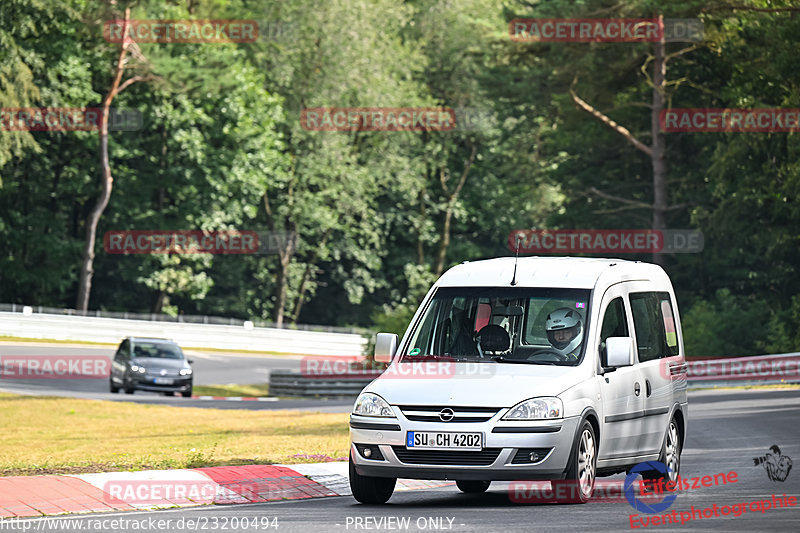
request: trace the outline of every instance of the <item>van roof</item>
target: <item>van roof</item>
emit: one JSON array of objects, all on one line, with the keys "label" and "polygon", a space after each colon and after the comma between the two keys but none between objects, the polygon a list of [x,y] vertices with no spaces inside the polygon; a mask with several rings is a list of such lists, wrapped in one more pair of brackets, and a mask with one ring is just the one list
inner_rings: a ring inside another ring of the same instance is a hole
[{"label": "van roof", "polygon": [[[625,280],[640,279],[662,280],[667,276],[659,266],[648,263],[618,259],[570,257],[520,257],[518,261],[515,287],[549,287],[594,289],[602,275],[609,278],[609,283]],[[514,271],[515,257],[503,257],[472,262],[465,262],[450,269],[438,280],[437,285],[446,287],[465,286],[487,286],[510,287]]]}]

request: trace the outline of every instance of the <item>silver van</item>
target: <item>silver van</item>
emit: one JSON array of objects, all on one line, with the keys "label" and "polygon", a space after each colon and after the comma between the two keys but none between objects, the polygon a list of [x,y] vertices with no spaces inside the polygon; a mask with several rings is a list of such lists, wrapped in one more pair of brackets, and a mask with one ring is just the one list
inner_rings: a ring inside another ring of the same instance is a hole
[{"label": "silver van", "polygon": [[570,500],[585,503],[592,495],[596,477],[625,472],[643,461],[660,461],[668,466],[668,472],[644,472],[645,478],[677,478],[688,419],[686,373],[681,326],[673,288],[667,275],[658,265],[614,259],[513,257],[463,263],[447,271],[428,292],[399,344],[397,335],[381,333],[376,338],[375,359],[391,363],[385,372],[365,388],[355,402],[350,419],[350,485],[355,499],[363,503],[384,503],[391,497],[397,478],[453,480],[464,493],[486,492],[492,480],[565,480],[575,485],[577,497]]}]

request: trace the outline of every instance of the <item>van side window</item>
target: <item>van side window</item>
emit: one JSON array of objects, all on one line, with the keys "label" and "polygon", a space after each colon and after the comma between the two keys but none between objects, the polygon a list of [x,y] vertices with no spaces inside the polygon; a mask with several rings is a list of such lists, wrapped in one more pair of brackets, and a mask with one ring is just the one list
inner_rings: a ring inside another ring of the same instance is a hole
[{"label": "van side window", "polygon": [[606,366],[605,342],[608,337],[625,337],[629,336],[626,316],[623,299],[621,297],[617,297],[610,302],[607,307],[603,317],[601,329],[601,338],[600,351],[602,359],[602,365]]},{"label": "van side window", "polygon": [[663,292],[643,292],[641,293],[631,293],[630,298],[640,362],[678,355],[678,346],[674,318],[669,293]]},{"label": "van side window", "polygon": [[603,319],[601,331],[601,342],[605,342],[608,337],[624,337],[628,336],[628,329],[623,300],[620,296],[611,301],[606,309]]}]

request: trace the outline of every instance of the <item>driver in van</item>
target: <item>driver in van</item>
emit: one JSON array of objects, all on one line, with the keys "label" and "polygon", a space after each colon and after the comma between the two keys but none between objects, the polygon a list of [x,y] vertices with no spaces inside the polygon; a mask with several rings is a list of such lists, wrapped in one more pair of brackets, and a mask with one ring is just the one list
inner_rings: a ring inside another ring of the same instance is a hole
[{"label": "driver in van", "polygon": [[555,350],[563,354],[566,358],[574,360],[579,357],[579,349],[583,337],[582,318],[579,312],[573,309],[564,307],[553,311],[547,316],[545,327],[548,340]]}]

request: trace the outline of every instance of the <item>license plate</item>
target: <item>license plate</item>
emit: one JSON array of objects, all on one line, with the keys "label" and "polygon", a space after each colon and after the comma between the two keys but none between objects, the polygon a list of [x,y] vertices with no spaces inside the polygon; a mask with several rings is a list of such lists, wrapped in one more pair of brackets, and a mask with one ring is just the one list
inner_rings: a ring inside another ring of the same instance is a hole
[{"label": "license plate", "polygon": [[410,431],[407,432],[406,449],[443,449],[482,450],[483,433],[441,432],[432,432]]},{"label": "license plate", "polygon": [[154,382],[155,384],[164,385],[172,385],[173,383],[173,379],[169,378],[154,378]]}]

